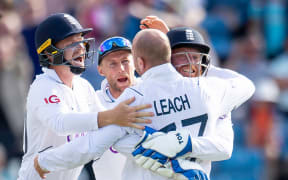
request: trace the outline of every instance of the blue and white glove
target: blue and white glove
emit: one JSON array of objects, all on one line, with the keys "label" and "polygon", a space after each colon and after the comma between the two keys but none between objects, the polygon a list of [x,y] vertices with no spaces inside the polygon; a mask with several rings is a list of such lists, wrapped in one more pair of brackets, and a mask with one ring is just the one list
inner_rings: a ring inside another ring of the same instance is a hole
[{"label": "blue and white glove", "polygon": [[[135,149],[140,148],[138,147],[142,146],[143,143],[149,141],[151,139],[160,135],[164,135],[165,133],[158,131],[150,127],[146,126],[145,127],[144,131],[143,129],[143,134],[139,141],[136,144],[134,148]],[[133,153],[135,152],[132,152],[133,156],[136,156]]]},{"label": "blue and white glove", "polygon": [[188,152],[192,152],[192,146],[190,134],[187,130],[171,131],[167,134],[155,131],[152,134],[150,129],[148,133],[145,128],[143,136],[147,136],[147,138],[143,137],[144,141],[143,140],[138,143],[135,149],[132,154],[135,158],[136,163],[145,168],[149,168],[152,170],[157,170],[160,166],[165,164],[168,160],[168,158],[176,158],[184,155],[188,153]]},{"label": "blue and white glove", "polygon": [[[160,157],[165,160],[160,161],[163,163],[162,164],[157,161],[159,159],[152,159],[147,155],[150,155],[151,150],[146,150],[148,149],[143,148],[142,144],[156,137],[163,135],[166,133],[160,132],[152,128],[145,126],[145,128],[142,136],[138,143],[136,144],[133,152],[132,153],[132,154],[134,157],[135,162],[140,166],[141,166],[146,169],[151,168],[156,170],[157,169],[163,164],[167,161],[168,157]],[[143,155],[142,153],[144,153],[144,157]],[[150,166],[154,165],[153,166],[153,167]]]},{"label": "blue and white glove", "polygon": [[208,180],[208,178],[206,174],[198,163],[187,160],[180,158],[176,159],[172,159],[168,164],[167,162],[163,168],[163,166],[159,168],[155,171],[154,172],[162,176],[175,179],[176,180]]}]

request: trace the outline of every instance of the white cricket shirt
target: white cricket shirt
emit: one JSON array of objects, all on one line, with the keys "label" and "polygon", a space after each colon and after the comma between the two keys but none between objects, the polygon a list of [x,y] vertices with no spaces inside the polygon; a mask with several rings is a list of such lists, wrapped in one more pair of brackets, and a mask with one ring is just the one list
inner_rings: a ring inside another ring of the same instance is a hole
[{"label": "white cricket shirt", "polygon": [[[48,149],[57,147],[74,138],[79,136],[83,136],[84,132],[98,129],[97,117],[98,113],[97,112],[103,109],[95,96],[95,91],[89,82],[79,76],[74,76],[72,89],[63,84],[54,70],[43,68],[44,73],[37,76],[35,80],[30,87],[27,99],[27,114],[24,133],[24,144],[23,148],[25,153],[23,157],[18,179],[21,180],[32,180],[41,179],[34,169],[33,162],[34,158],[38,153]],[[47,180],[56,180],[54,179],[70,180],[77,179],[79,174],[80,174],[81,168],[75,168],[75,169],[58,172],[54,172],[47,175]]]},{"label": "white cricket shirt", "polygon": [[[152,122],[151,127],[160,130],[166,131],[180,129],[184,128],[189,130],[192,137],[193,152],[191,154],[192,157],[200,157],[203,159],[196,160],[204,171],[209,175],[211,167],[212,151],[219,151],[217,145],[213,145],[214,139],[216,132],[217,119],[223,115],[229,114],[233,109],[241,104],[251,97],[255,89],[253,83],[246,78],[242,78],[237,81],[235,80],[228,83],[218,78],[184,78],[173,68],[171,64],[164,64],[150,69],[142,75],[142,81],[132,88],[127,88],[121,96],[117,100],[116,104],[135,95],[136,99],[131,105],[145,104],[149,103],[153,105],[152,109],[156,116],[152,118]],[[136,144],[142,134],[142,131],[128,128],[122,128],[117,126],[111,125],[90,133],[86,136],[64,145],[56,149],[46,151],[40,154],[39,159],[39,164],[44,168],[52,171],[56,171],[74,167],[80,164],[83,164],[94,158],[100,157],[104,152],[107,149],[116,142],[115,148],[127,155],[127,163],[123,175],[123,179],[165,179],[145,169],[143,169],[135,164],[130,154],[134,145]],[[69,157],[75,157],[70,160]],[[122,141],[117,142],[120,138]],[[73,151],[68,150],[73,148]]]}]

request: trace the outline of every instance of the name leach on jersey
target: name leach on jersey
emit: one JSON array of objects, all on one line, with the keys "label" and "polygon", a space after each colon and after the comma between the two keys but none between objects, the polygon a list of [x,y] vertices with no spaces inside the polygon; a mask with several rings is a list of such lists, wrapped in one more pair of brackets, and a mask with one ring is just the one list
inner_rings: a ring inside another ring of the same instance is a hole
[{"label": "name leach on jersey", "polygon": [[164,115],[169,114],[172,112],[177,113],[175,112],[179,112],[183,110],[190,109],[190,104],[188,98],[186,94],[180,96],[172,98],[156,100],[153,101],[153,106],[157,116],[161,116]]}]

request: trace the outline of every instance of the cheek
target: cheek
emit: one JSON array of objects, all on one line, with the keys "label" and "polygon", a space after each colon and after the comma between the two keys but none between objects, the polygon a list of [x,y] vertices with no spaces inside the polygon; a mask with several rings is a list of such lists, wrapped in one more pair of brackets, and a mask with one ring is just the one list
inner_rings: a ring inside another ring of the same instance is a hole
[{"label": "cheek", "polygon": [[178,65],[189,64],[189,62],[187,58],[186,57],[178,58],[180,57],[176,58],[173,58],[171,61],[172,65],[175,65],[173,66]]},{"label": "cheek", "polygon": [[130,65],[128,64],[124,66],[124,69],[126,73],[130,73],[132,70],[133,72],[134,66],[131,66],[131,63]]},{"label": "cheek", "polygon": [[108,77],[112,76],[110,75],[113,74],[113,70],[112,72],[111,69],[107,67],[105,65],[103,66],[102,67],[101,71],[104,77],[105,76],[108,80],[107,76]]},{"label": "cheek", "polygon": [[115,73],[116,72],[110,69],[104,71],[106,72],[104,73],[106,77],[113,77]]},{"label": "cheek", "polygon": [[109,83],[110,82],[115,82],[117,79],[115,75],[116,74],[110,73],[106,74],[105,76]]},{"label": "cheek", "polygon": [[67,59],[71,59],[71,58],[73,54],[73,52],[68,50],[67,50],[65,51],[64,52],[64,57]]}]

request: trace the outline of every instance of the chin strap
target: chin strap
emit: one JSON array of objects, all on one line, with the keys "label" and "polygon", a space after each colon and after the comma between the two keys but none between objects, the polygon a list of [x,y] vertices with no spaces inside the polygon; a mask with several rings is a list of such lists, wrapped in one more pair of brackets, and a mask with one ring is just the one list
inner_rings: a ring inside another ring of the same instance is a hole
[{"label": "chin strap", "polygon": [[74,74],[78,75],[82,73],[86,70],[86,68],[74,66],[70,66],[70,71]]},{"label": "chin strap", "polygon": [[78,75],[84,72],[86,69],[85,67],[73,66],[68,60],[63,57],[63,61],[67,63],[64,64],[70,66],[70,71],[74,74]]}]

